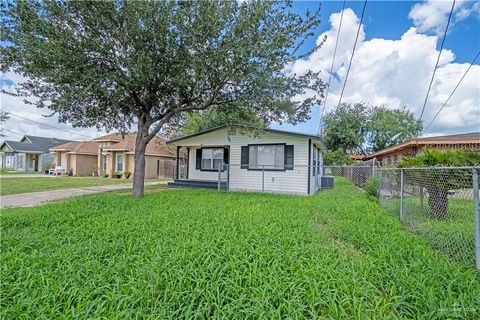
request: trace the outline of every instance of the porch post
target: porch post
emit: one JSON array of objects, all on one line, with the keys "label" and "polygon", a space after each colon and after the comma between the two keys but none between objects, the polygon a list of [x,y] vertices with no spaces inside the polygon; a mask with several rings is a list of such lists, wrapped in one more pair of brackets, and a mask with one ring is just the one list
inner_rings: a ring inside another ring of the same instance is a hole
[{"label": "porch post", "polygon": [[179,146],[177,146],[176,151],[176,179],[179,179],[179,162],[180,160],[179,155],[180,151],[179,153],[181,147]]}]

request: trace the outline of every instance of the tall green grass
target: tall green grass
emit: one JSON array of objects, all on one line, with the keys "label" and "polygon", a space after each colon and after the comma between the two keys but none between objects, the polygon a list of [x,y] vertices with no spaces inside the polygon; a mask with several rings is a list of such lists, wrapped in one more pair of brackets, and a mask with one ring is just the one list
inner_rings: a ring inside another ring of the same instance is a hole
[{"label": "tall green grass", "polygon": [[1,318],[107,318],[111,319],[156,318],[187,319],[222,318],[229,319],[288,318],[294,319],[327,317],[336,319],[401,318],[476,318],[479,314],[480,285],[476,271],[455,263],[431,249],[420,239],[405,230],[395,218],[389,216],[375,203],[366,199],[357,188],[340,178],[336,182],[336,188],[310,197],[222,192],[205,190],[171,190],[148,194],[141,201],[117,194],[94,195],[40,207],[3,210],[1,217]]}]

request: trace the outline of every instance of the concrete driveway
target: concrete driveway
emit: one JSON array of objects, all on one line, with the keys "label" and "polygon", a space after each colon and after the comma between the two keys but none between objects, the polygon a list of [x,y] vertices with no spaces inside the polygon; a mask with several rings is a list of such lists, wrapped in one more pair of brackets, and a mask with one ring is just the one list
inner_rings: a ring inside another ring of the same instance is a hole
[{"label": "concrete driveway", "polygon": [[47,177],[51,177],[53,178],[57,176],[53,175],[37,174],[30,174],[26,173],[28,174],[4,174],[0,175],[0,179],[19,178],[38,178]]},{"label": "concrete driveway", "polygon": [[[132,184],[120,184],[116,185],[96,186],[89,187],[63,189],[21,194],[0,196],[0,208],[27,207],[39,205],[46,202],[79,196],[103,192],[123,189],[132,188]],[[149,185],[158,184],[158,182],[145,182],[145,185]]]}]

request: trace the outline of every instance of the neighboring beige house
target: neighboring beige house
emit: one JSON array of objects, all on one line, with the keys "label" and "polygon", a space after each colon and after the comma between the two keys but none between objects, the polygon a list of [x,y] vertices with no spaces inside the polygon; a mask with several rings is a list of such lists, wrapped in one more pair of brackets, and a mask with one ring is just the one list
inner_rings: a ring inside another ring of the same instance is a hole
[{"label": "neighboring beige house", "polygon": [[[92,140],[74,143],[69,143],[49,149],[55,153],[55,163],[68,170],[72,170],[73,175],[81,176],[90,175],[95,172],[99,175],[107,174],[110,178],[117,173],[129,172],[133,174],[134,170],[134,158],[136,134],[110,134]],[[165,140],[159,137],[154,137],[147,146],[145,157],[146,162],[145,167],[145,178],[151,178],[164,177],[169,178],[173,177],[175,154],[174,148],[165,144]]]},{"label": "neighboring beige house", "polygon": [[96,168],[98,155],[98,143],[91,141],[74,141],[51,148],[50,151],[54,152],[54,162],[56,166],[60,166],[66,170],[71,170],[74,176],[85,176],[92,175],[92,172],[97,172]]}]

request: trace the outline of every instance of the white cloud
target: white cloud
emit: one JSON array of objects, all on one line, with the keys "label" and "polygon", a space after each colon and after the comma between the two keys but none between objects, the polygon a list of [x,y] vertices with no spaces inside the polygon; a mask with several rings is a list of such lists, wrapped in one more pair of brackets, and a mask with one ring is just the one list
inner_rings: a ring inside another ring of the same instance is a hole
[{"label": "white cloud", "polygon": [[[95,137],[104,134],[104,132],[99,132],[94,128],[73,128],[65,124],[58,123],[58,117],[55,115],[51,117],[44,117],[52,113],[50,110],[37,108],[24,102],[24,98],[12,96],[2,93],[0,95],[0,107],[2,111],[12,112],[10,119],[6,121],[3,127],[8,130],[4,132],[6,135],[5,140],[18,140],[24,134],[75,140],[89,140],[89,137]],[[1,86],[5,91],[12,92],[16,83],[23,81],[25,79],[20,75],[10,72],[1,75],[1,80],[11,80],[13,84]],[[29,120],[27,120],[14,116],[13,114],[20,116]],[[42,123],[42,124],[37,123],[30,120],[33,120]],[[72,133],[67,132],[62,130],[72,131]],[[16,132],[16,134],[8,131]],[[50,126],[42,125],[46,124]]]},{"label": "white cloud", "polygon": [[[443,35],[448,19],[449,14],[452,6],[452,1],[427,0],[428,1],[414,5],[409,13],[409,18],[412,19],[414,25],[417,29],[417,31],[422,33],[426,32],[438,35]],[[478,15],[480,10],[480,4],[476,1],[456,1],[449,29],[456,23],[467,18],[471,15],[476,14]]]},{"label": "white cloud", "polygon": [[[361,101],[374,105],[385,105],[392,108],[405,105],[419,117],[429,83],[438,54],[436,46],[438,36],[421,34],[413,26],[398,40],[389,40],[377,38],[366,41],[363,30],[360,35],[342,102],[352,103]],[[480,130],[480,65],[474,65],[461,84],[450,101],[429,129],[430,134],[445,134]],[[444,48],[423,117],[425,125],[431,120],[452,91],[469,65],[468,63],[456,63],[454,52]],[[326,108],[327,112],[335,108],[338,102],[359,21],[351,9],[345,9],[334,71],[338,78],[333,76]],[[324,46],[305,60],[296,61],[290,68],[293,72],[302,73],[310,69],[322,71],[322,80],[327,81],[336,38],[340,13],[335,13],[330,16],[331,29],[319,35],[318,39],[328,36]],[[309,132],[318,129],[318,110],[316,110],[308,124]]]}]

